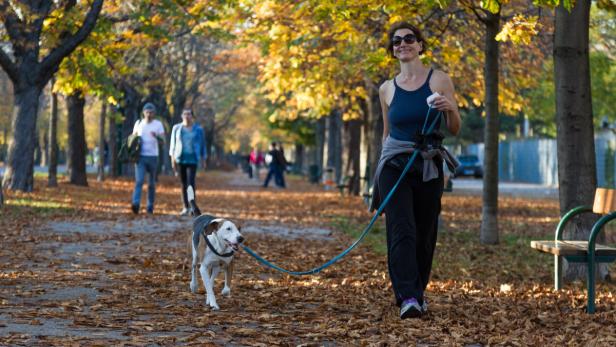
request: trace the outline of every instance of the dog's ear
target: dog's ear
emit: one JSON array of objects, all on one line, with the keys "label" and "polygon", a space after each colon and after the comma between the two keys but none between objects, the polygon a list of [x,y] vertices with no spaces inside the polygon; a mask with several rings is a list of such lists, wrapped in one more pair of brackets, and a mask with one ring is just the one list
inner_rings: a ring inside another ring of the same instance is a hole
[{"label": "dog's ear", "polygon": [[209,234],[213,233],[214,231],[218,230],[224,221],[224,219],[219,218],[215,218],[217,219],[212,220],[205,228],[206,233]]}]

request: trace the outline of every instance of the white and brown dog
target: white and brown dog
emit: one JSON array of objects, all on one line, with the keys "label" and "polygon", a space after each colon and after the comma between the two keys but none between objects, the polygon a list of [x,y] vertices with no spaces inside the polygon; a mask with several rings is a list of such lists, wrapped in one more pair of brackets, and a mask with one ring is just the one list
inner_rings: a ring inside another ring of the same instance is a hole
[{"label": "white and brown dog", "polygon": [[189,242],[192,244],[192,264],[190,288],[193,293],[196,293],[198,286],[196,271],[198,266],[203,281],[206,292],[206,305],[209,305],[214,311],[219,309],[214,293],[214,280],[221,270],[224,272],[225,278],[224,287],[222,291],[222,295],[230,296],[232,274],[234,253],[239,250],[239,246],[244,240],[244,238],[235,224],[228,220],[214,217],[209,215],[202,215],[196,204],[193,187],[189,186],[187,190],[188,199],[191,205],[194,218],[192,235]]}]

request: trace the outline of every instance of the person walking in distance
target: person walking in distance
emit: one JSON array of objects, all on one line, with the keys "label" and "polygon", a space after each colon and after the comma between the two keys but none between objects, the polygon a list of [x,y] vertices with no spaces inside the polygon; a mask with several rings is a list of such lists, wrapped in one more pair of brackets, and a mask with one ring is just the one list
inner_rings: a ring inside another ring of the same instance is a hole
[{"label": "person walking in distance", "polygon": [[249,163],[252,169],[252,176],[256,181],[260,181],[260,168],[263,164],[264,162],[264,158],[262,153],[257,146],[254,146],[249,156]]},{"label": "person walking in distance", "polygon": [[132,133],[138,135],[141,139],[141,145],[139,158],[135,166],[135,184],[132,199],[131,209],[134,214],[139,214],[142,189],[146,173],[149,175],[148,185],[147,204],[146,210],[148,214],[153,214],[154,210],[155,196],[159,155],[159,143],[164,143],[165,139],[165,131],[161,122],[155,118],[156,108],[153,103],[146,103],[143,108],[143,113],[144,117],[136,122]]},{"label": "person walking in distance", "polygon": [[182,216],[189,215],[190,207],[187,195],[187,188],[190,184],[196,192],[195,178],[199,164],[205,169],[206,157],[205,135],[202,127],[194,121],[193,111],[189,108],[185,108],[182,112],[182,122],[174,125],[171,133],[169,154],[174,172],[179,172],[181,180],[182,192],[181,192],[183,207],[179,214]]},{"label": "person walking in distance", "polygon": [[268,172],[266,178],[264,182],[263,187],[267,188],[270,180],[273,176],[276,185],[280,186],[280,169],[281,171],[280,155],[278,152],[278,147],[276,142],[272,142],[270,145],[270,149],[265,157],[265,161],[269,166]]},{"label": "person walking in distance", "polygon": [[277,152],[276,151],[278,166],[278,171],[276,177],[275,175],[276,181],[275,179],[277,187],[286,188],[286,184],[284,175],[287,168],[288,163],[286,159],[284,154],[284,150],[283,146],[281,142],[279,142]]},{"label": "person walking in distance", "polygon": [[435,124],[434,129],[439,129],[441,124],[440,112],[442,112],[447,129],[455,136],[459,131],[461,122],[455,98],[454,84],[445,72],[424,66],[419,57],[426,51],[426,42],[420,30],[405,21],[393,24],[388,33],[388,51],[399,62],[400,72],[393,78],[383,83],[379,90],[384,125],[382,153],[376,169],[371,210],[378,209],[382,200],[393,188],[414,151],[420,151],[409,171],[403,178],[385,208],[388,258],[388,267],[396,304],[400,307],[400,318],[419,317],[427,312],[427,301],[424,294],[429,281],[437,235],[437,222],[441,209],[441,199],[443,191],[443,160],[455,170],[456,160],[441,144],[444,135],[438,131],[427,131],[427,125]]}]

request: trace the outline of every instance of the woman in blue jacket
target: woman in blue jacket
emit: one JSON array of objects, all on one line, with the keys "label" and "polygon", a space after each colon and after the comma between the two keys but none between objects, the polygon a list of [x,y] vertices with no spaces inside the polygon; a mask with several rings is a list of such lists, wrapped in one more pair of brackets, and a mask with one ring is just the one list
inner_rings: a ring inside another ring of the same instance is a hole
[{"label": "woman in blue jacket", "polygon": [[205,167],[206,151],[204,131],[193,119],[193,114],[191,109],[184,109],[182,112],[182,122],[173,126],[170,142],[170,154],[173,169],[176,175],[179,169],[182,185],[182,192],[183,208],[179,215],[188,215],[190,209],[186,189],[190,184],[195,190],[195,179],[197,168],[200,163]]}]

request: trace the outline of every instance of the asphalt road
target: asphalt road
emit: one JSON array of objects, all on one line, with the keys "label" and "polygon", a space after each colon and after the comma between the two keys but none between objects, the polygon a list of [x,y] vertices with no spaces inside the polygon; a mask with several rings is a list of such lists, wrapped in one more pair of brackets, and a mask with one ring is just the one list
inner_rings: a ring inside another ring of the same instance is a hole
[{"label": "asphalt road", "polygon": [[[558,198],[558,187],[538,184],[510,182],[499,182],[499,194],[507,196],[535,198]],[[453,193],[461,194],[482,195],[483,183],[482,179],[469,178],[453,178]],[[34,172],[41,173],[46,173],[48,168],[36,166]],[[67,169],[65,165],[58,166],[58,173],[65,173]],[[96,167],[88,165],[87,169],[88,173],[96,173]],[[0,167],[0,175],[4,174],[4,167]]]},{"label": "asphalt road", "polygon": [[[503,195],[517,197],[542,198],[558,198],[558,187],[537,184],[510,182],[499,182],[499,195]],[[453,178],[453,193],[473,194],[482,195],[483,183],[482,179],[467,178]]]}]

